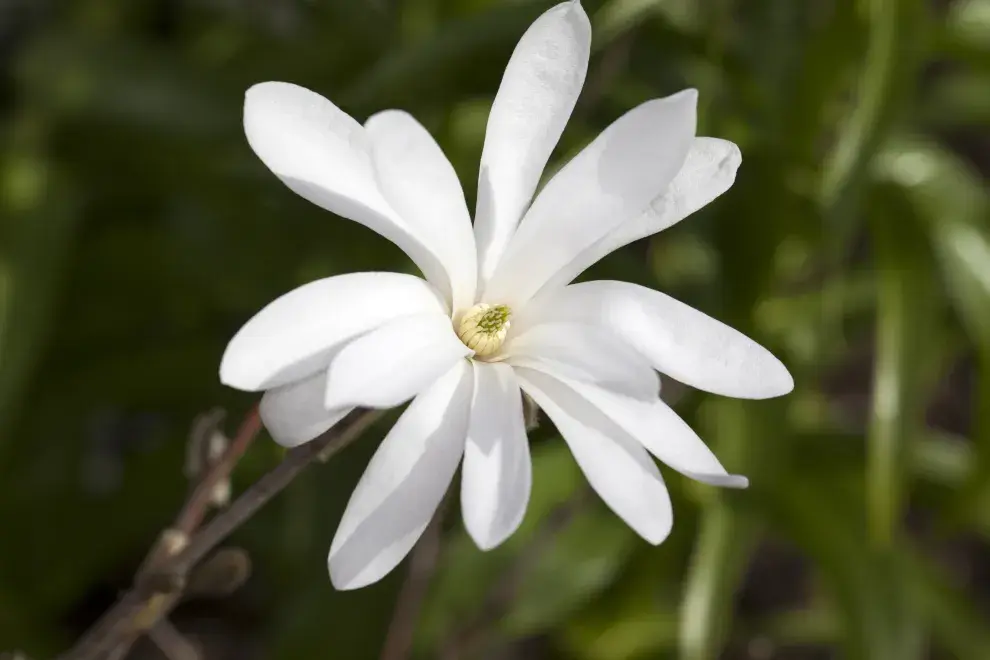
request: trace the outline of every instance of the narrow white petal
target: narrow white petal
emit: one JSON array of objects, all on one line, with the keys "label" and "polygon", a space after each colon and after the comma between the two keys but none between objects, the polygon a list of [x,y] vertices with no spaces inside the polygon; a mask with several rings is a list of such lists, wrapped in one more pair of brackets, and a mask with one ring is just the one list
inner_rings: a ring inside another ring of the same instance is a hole
[{"label": "narrow white petal", "polygon": [[591,31],[589,20],[579,2],[565,2],[550,9],[535,21],[519,41],[509,61],[490,113],[481,161],[475,227],[482,279],[490,276],[532,197],[548,159],[559,139],[576,102],[585,79],[590,51]]},{"label": "narrow white petal", "polygon": [[694,137],[697,94],[695,90],[686,90],[666,98],[649,101],[631,110],[614,122],[552,178],[533,203],[510,242],[485,290],[483,299],[517,308],[527,301],[562,268],[621,224],[639,215],[655,197],[663,192],[682,166]]},{"label": "narrow white petal", "polygon": [[476,251],[470,216],[456,172],[429,132],[410,114],[398,110],[388,110],[371,116],[365,124],[371,146],[374,164],[381,190],[389,203],[441,260],[452,283],[454,309],[469,307],[474,302],[477,274]]},{"label": "narrow white petal", "polygon": [[621,339],[605,328],[581,323],[552,322],[534,325],[511,339],[504,348],[508,363],[514,366],[530,366],[546,364],[571,377],[596,384],[644,400],[655,400],[660,390],[659,375],[643,357],[627,346]]},{"label": "narrow white petal", "polygon": [[335,587],[342,590],[359,588],[380,580],[404,558],[426,528],[452,479],[462,455],[467,431],[472,388],[472,371],[467,361],[462,361],[414,400],[382,442],[369,464],[351,497],[333,540],[328,559],[331,580]]},{"label": "narrow white petal", "polygon": [[250,146],[267,167],[295,192],[314,204],[362,224],[395,243],[416,263],[430,281],[447,295],[450,283],[439,259],[416,233],[390,206],[383,196],[376,180],[369,141],[364,127],[325,98],[305,88],[282,82],[265,82],[253,86],[246,92],[244,108],[244,129]]},{"label": "narrow white petal", "polygon": [[396,406],[414,397],[451,369],[455,363],[472,353],[455,335],[450,319],[445,315],[434,313],[408,316],[393,320],[352,341],[340,350],[330,363],[326,382],[324,406],[329,409],[348,407],[386,408]]},{"label": "narrow white petal", "polygon": [[586,269],[610,253],[635,241],[657,233],[673,225],[702,208],[729,189],[733,184],[742,157],[737,146],[731,142],[715,138],[700,137],[694,139],[683,166],[664,192],[654,199],[643,213],[623,223],[593,245],[582,252],[554,275],[553,279],[545,285],[544,291],[564,286]]},{"label": "narrow white petal", "polygon": [[329,429],[353,409],[348,407],[329,410],[324,407],[323,402],[326,378],[325,372],[321,371],[302,380],[286,385],[279,386],[264,393],[260,405],[260,415],[266,427],[274,440],[285,447],[293,447],[312,440]]},{"label": "narrow white petal", "polygon": [[612,281],[590,281],[567,286],[528,308],[518,321],[521,326],[552,321],[582,322],[605,327],[624,339],[631,347],[648,359],[657,370],[693,387],[718,394],[739,398],[760,399],[784,395],[793,389],[793,380],[785,366],[767,350],[734,329],[660,292],[634,284]]},{"label": "narrow white petal", "polygon": [[462,471],[461,505],[466,529],[479,548],[487,550],[499,545],[515,531],[523,519],[530,494],[532,470],[523,414],[520,389],[512,368],[504,364],[474,362],[475,384]]},{"label": "narrow white petal", "polygon": [[612,510],[649,543],[659,544],[669,535],[673,520],[670,498],[656,464],[643,447],[599,411],[554,378],[534,370],[520,367],[517,372],[522,388],[550,418],[567,443],[590,484]]},{"label": "narrow white petal", "polygon": [[380,272],[341,275],[311,282],[280,297],[261,310],[242,327],[227,346],[220,367],[220,378],[223,383],[242,390],[253,391],[268,389],[293,382],[325,368],[341,343],[388,321],[405,315],[427,313],[447,313],[437,293],[427,282],[411,275]]},{"label": "narrow white petal", "polygon": [[701,482],[723,487],[744,488],[748,486],[748,480],[743,476],[729,474],[706,445],[680,417],[655,394],[651,400],[638,399],[587,382],[571,378],[552,366],[541,365],[537,370],[550,376],[584,400],[585,404],[599,411],[641,444],[651,453],[663,462],[684,475]]}]

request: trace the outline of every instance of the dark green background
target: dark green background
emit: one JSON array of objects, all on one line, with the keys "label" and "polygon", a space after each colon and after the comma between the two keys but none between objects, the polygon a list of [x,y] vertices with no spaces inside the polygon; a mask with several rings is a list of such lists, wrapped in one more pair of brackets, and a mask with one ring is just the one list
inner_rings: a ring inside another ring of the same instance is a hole
[{"label": "dark green background", "polygon": [[[421,658],[445,657],[507,568],[529,562],[521,587],[460,657],[602,660],[742,658],[899,660],[990,657],[990,226],[986,175],[990,168],[990,7],[989,0],[585,0],[595,39],[587,86],[553,161],[558,164],[629,107],[692,85],[700,90],[699,134],[733,139],[744,152],[737,184],[708,208],[674,228],[614,254],[588,274],[653,285],[752,335],[785,360],[798,386],[783,400],[741,403],[664,383],[676,406],[732,469],[752,477],[749,491],[717,492],[665,471],[675,499],[675,531],[658,549],[643,543],[583,489],[583,478],[548,422],[533,435],[535,490],[523,529],[499,550],[483,554],[468,543],[455,509],[417,640]],[[187,431],[195,415],[218,404],[229,409],[231,430],[254,396],[222,388],[216,372],[226,340],[264,303],[309,279],[357,270],[411,268],[401,253],[382,238],[295,197],[255,159],[241,132],[241,104],[245,88],[263,80],[288,80],[321,92],[360,120],[381,108],[404,107],[433,132],[456,167],[472,201],[488,109],[514,42],[549,2],[481,0],[6,0],[0,14],[0,650],[20,648],[38,660],[64,649],[113,599],[187,492],[181,469]],[[232,539],[251,553],[255,569],[246,587],[229,598],[188,604],[174,620],[182,629],[208,637],[211,658],[375,658],[405,569],[357,593],[336,593],[326,577],[325,554],[347,497],[385,424],[331,463],[312,468]],[[264,437],[234,473],[237,491],[280,460],[276,445]],[[561,505],[573,515],[556,536],[541,532]],[[159,657],[147,646],[134,657]]]}]

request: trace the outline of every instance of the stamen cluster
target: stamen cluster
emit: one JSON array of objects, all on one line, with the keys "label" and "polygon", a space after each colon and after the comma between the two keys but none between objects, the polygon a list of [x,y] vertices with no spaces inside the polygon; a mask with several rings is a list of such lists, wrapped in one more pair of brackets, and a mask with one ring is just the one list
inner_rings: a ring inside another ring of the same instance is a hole
[{"label": "stamen cluster", "polygon": [[467,310],[460,321],[457,334],[459,339],[479,357],[491,356],[501,348],[511,324],[511,309],[505,305],[497,305],[493,306],[486,303],[481,303]]}]

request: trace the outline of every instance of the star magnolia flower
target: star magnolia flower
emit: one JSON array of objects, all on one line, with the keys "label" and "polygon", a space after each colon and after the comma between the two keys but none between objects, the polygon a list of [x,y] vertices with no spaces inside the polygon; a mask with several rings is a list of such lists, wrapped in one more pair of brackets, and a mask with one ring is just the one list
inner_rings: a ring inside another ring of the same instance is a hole
[{"label": "star magnolia flower", "polygon": [[351,497],[329,551],[329,570],[334,586],[350,590],[377,581],[398,565],[424,530],[461,464],[461,506],[467,531],[481,549],[490,549],[505,540],[521,523],[530,493],[531,467],[520,393],[527,392],[555,424],[590,483],[610,508],[646,540],[658,545],[672,529],[671,502],[652,455],[688,477],[710,484],[744,488],[746,478],[729,474],[694,432],[659,398],[658,370],[693,387],[728,396],[759,399],[788,393],[794,384],[785,367],[765,349],[730,328],[657,291],[617,281],[568,282],[614,249],[673,225],[730,188],[741,159],[737,146],[725,140],[695,137],[696,93],[693,89],[641,104],[615,121],[553,177],[532,200],[544,168],[582,89],[589,57],[590,25],[579,1],[557,5],[535,20],[512,54],[490,113],[481,162],[474,228],[454,169],[426,130],[406,112],[388,109],[371,117],[363,126],[318,94],[284,82],[254,85],[246,94],[243,123],[251,148],[290,189],[317,205],[369,227],[404,249],[426,277],[380,272],[347,274],[311,282],[276,299],[248,322],[229,343],[220,368],[221,381],[241,390],[264,391],[260,414],[275,440],[289,447],[314,439],[356,407],[388,408],[413,400],[379,447]]}]

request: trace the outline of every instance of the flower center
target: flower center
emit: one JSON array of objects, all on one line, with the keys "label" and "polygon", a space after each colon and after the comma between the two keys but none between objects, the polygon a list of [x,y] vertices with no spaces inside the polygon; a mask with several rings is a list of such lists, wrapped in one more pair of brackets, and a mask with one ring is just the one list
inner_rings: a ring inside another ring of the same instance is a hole
[{"label": "flower center", "polygon": [[499,350],[507,335],[510,325],[511,310],[505,305],[497,305],[493,306],[486,303],[481,303],[472,307],[465,312],[458,326],[457,333],[459,339],[479,357],[490,356]]}]

